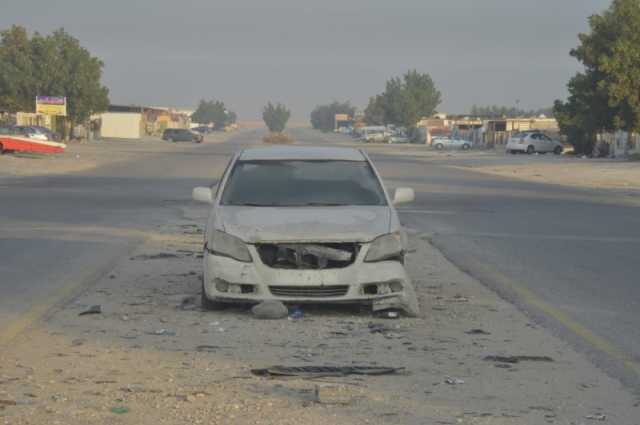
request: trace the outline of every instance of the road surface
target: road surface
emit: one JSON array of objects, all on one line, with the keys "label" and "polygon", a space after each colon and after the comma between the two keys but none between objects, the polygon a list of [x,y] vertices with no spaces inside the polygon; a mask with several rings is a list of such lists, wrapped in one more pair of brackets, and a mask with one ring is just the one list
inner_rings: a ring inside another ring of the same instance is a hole
[{"label": "road surface", "polygon": [[[638,374],[640,346],[640,296],[638,254],[640,250],[640,217],[638,209],[614,194],[518,181],[450,167],[471,160],[461,155],[433,157],[414,155],[425,148],[391,146],[368,149],[389,186],[414,186],[417,192],[416,203],[402,208],[401,217],[405,225],[424,235],[454,263],[529,313],[532,318],[572,343],[603,369],[635,389],[640,389]],[[0,334],[9,337],[46,312],[54,304],[68,299],[108,270],[167,218],[180,213],[179,205],[190,200],[190,188],[214,180],[234,150],[259,141],[260,132],[241,132],[222,144],[196,146],[182,153],[152,155],[143,162],[114,165],[75,175],[25,178],[1,178],[0,192]],[[325,139],[338,144],[350,143],[306,130],[291,131],[303,144]]]}]

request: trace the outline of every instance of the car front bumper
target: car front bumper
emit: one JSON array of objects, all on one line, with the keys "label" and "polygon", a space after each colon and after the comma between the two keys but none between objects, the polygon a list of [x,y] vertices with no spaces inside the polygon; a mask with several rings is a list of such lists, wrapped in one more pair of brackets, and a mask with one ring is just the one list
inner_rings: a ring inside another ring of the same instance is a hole
[{"label": "car front bumper", "polygon": [[258,303],[267,300],[278,300],[286,303],[307,304],[341,303],[368,304],[384,303],[395,299],[410,316],[418,315],[418,306],[415,291],[403,264],[397,261],[386,261],[366,264],[363,260],[366,253],[361,252],[353,264],[343,268],[316,270],[282,269],[269,267],[261,262],[254,247],[249,247],[255,262],[247,263],[212,254],[206,250],[204,254],[204,288],[207,298],[220,302]]}]

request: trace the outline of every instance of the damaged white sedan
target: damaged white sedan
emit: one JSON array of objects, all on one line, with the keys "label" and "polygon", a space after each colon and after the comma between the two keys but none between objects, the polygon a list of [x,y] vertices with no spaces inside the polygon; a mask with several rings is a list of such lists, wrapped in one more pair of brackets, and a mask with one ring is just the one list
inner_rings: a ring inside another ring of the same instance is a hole
[{"label": "damaged white sedan", "polygon": [[357,149],[325,147],[292,147],[248,148],[234,155],[217,186],[194,188],[193,199],[212,205],[205,233],[202,303],[206,309],[215,309],[228,302],[256,303],[267,300],[277,300],[290,304],[313,303],[363,303],[372,305],[374,311],[401,310],[411,317],[419,314],[415,291],[404,267],[407,239],[399,221],[394,205],[414,201],[414,190],[409,188],[396,189],[393,200],[388,196],[372,163],[365,153]]}]

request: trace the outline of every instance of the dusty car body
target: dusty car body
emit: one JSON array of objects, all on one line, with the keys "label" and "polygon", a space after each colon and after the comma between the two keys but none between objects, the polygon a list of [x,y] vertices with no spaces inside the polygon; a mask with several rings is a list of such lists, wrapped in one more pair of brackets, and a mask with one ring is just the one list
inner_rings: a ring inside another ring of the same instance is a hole
[{"label": "dusty car body", "polygon": [[408,188],[398,188],[392,201],[382,186],[379,176],[366,154],[357,149],[317,147],[288,147],[245,149],[233,156],[218,186],[194,188],[193,199],[212,204],[205,234],[204,267],[202,302],[205,308],[216,308],[226,302],[256,303],[267,300],[278,300],[288,303],[361,303],[372,304],[375,311],[398,307],[411,316],[418,314],[418,306],[413,286],[404,267],[407,240],[393,205],[414,200],[414,191]]},{"label": "dusty car body", "polygon": [[513,134],[509,139],[506,146],[506,152],[514,154],[521,152],[527,154],[552,152],[557,155],[562,154],[564,148],[561,142],[552,139],[543,133],[542,132],[533,130]]}]

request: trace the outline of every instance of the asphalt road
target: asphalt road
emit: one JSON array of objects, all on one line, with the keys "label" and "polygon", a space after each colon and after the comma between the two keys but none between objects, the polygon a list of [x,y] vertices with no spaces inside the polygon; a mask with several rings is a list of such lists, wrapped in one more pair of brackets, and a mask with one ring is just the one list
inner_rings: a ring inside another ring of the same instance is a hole
[{"label": "asphalt road", "polygon": [[[417,192],[417,202],[401,209],[403,223],[431,241],[454,263],[524,309],[536,321],[572,343],[602,368],[635,389],[639,389],[640,339],[640,295],[638,254],[640,250],[640,217],[638,209],[614,194],[526,182],[485,175],[450,167],[466,160],[464,156],[424,158],[411,154],[417,148],[407,148],[407,155],[399,155],[402,146],[369,149],[388,186],[413,186]],[[53,302],[63,300],[92,282],[122,258],[158,224],[181,211],[179,206],[189,201],[191,187],[214,180],[234,150],[258,140],[260,133],[240,133],[225,144],[199,146],[182,154],[160,154],[138,164],[125,163],[71,176],[5,179],[0,182],[0,333],[19,330],[19,326],[41,313]],[[293,134],[305,144],[327,138],[307,130],[293,130]],[[331,136],[329,143],[343,143]]]}]

